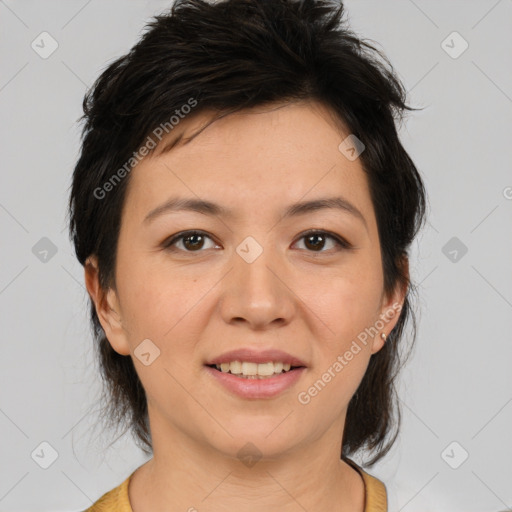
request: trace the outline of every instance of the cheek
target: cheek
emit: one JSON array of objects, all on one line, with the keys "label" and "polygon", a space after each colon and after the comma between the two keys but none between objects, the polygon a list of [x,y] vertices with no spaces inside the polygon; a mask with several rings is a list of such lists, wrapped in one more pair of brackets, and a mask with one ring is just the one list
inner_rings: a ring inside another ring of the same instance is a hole
[{"label": "cheek", "polygon": [[342,345],[356,337],[361,332],[372,325],[377,320],[380,311],[382,292],[382,274],[378,266],[373,261],[372,264],[359,268],[355,266],[342,271],[330,276],[328,280],[322,281],[322,285],[315,288],[316,292],[308,291],[308,304],[328,328],[326,339],[332,339],[337,346]]},{"label": "cheek", "polygon": [[128,256],[120,248],[118,255],[116,278],[117,286],[121,300],[123,323],[133,349],[142,340],[148,338],[160,345],[157,341],[165,331],[163,323],[170,323],[172,319],[168,312],[173,311],[173,304],[169,304],[169,296],[164,291],[166,287],[165,283],[161,283],[162,277],[160,272],[151,272],[144,263],[142,257],[133,253]]},{"label": "cheek", "polygon": [[185,350],[192,351],[204,327],[204,308],[207,304],[208,292],[212,290],[217,280],[212,274],[203,274],[199,277],[197,272],[191,273],[185,269],[167,268],[161,265],[151,264],[150,258],[133,258],[129,261],[120,259],[118,266],[119,289],[120,295],[123,299],[122,306],[123,315],[132,346],[136,346],[142,339],[151,338],[163,353],[172,345],[174,354]]}]

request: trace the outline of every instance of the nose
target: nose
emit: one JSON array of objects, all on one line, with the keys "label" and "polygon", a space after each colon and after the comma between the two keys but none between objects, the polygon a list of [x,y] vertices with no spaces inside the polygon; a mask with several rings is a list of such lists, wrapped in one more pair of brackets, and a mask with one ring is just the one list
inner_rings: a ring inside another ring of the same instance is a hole
[{"label": "nose", "polygon": [[273,253],[271,248],[264,247],[262,253],[253,261],[249,263],[236,252],[233,253],[233,268],[222,281],[221,313],[225,322],[231,324],[245,324],[253,330],[265,330],[288,324],[291,320],[296,311],[296,299],[287,280],[286,272],[283,264],[278,261],[278,256]]}]

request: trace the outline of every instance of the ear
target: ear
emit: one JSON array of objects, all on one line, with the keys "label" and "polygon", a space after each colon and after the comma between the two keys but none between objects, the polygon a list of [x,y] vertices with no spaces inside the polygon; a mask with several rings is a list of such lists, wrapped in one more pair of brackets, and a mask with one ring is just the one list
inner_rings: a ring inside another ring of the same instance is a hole
[{"label": "ear", "polygon": [[391,294],[383,294],[381,308],[379,317],[375,324],[379,331],[378,334],[373,337],[372,354],[378,352],[384,346],[385,341],[381,336],[382,333],[388,336],[398,322],[406,296],[410,281],[409,266],[409,260],[405,255],[401,261],[401,272],[406,278],[406,282],[402,283],[398,282]]},{"label": "ear", "polygon": [[86,261],[84,266],[86,287],[91,299],[94,303],[97,315],[108,340],[114,350],[122,355],[130,355],[130,349],[125,329],[122,324],[119,302],[115,291],[111,288],[104,290],[100,285],[99,280],[98,265],[96,256],[91,256]]}]

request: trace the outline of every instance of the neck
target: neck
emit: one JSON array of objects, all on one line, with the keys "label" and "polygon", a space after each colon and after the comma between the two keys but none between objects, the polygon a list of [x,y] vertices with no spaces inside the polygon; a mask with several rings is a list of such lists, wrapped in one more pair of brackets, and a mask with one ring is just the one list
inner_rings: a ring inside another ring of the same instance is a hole
[{"label": "neck", "polygon": [[141,512],[145,510],[181,510],[189,512],[203,511],[220,512],[236,510],[240,512],[266,512],[270,510],[279,510],[283,512],[334,510],[341,512],[364,512],[364,485],[359,473],[339,458],[341,444],[339,436],[324,435],[318,440],[271,457],[263,454],[258,461],[258,456],[241,460],[235,456],[230,456],[215,449],[211,445],[193,440],[178,431],[158,433],[158,429],[152,429],[154,457],[135,472],[130,483],[129,494],[133,512]]}]

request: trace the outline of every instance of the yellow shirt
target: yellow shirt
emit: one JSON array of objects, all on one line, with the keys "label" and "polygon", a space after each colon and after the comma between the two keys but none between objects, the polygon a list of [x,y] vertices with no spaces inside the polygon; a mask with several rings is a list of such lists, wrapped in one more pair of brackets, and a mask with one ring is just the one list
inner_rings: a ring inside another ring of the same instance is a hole
[{"label": "yellow shirt", "polygon": [[[365,505],[364,512],[387,512],[387,500],[386,489],[384,485],[381,481],[367,473],[352,461],[348,460],[346,461],[361,474],[365,487]],[[133,512],[129,502],[128,489],[130,479],[135,470],[122,484],[106,493],[84,512]]]}]

